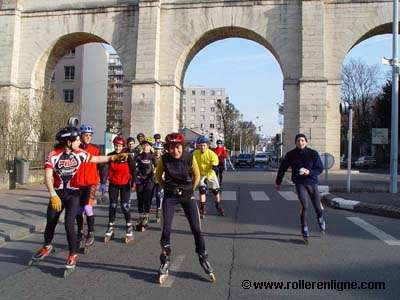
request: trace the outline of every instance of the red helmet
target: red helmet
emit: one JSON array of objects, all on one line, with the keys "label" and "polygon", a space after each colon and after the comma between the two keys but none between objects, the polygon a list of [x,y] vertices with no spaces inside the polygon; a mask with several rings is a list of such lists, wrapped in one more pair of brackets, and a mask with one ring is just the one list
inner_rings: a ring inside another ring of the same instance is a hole
[{"label": "red helmet", "polygon": [[123,146],[127,145],[126,144],[126,141],[124,137],[122,135],[118,135],[118,136],[114,138],[113,142],[114,146],[115,144],[119,144]]},{"label": "red helmet", "polygon": [[165,146],[167,147],[171,144],[176,144],[178,143],[184,145],[185,143],[185,138],[182,134],[176,133],[171,133],[167,135],[165,139]]}]

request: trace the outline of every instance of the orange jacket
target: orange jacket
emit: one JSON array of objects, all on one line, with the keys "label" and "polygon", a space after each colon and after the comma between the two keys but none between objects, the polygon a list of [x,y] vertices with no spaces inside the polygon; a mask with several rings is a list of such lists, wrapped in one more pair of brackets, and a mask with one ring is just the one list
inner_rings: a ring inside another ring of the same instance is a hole
[{"label": "orange jacket", "polygon": [[228,153],[225,147],[221,146],[223,147],[217,147],[212,150],[217,154],[217,155],[219,159],[219,164],[223,164],[226,158],[228,158]]},{"label": "orange jacket", "polygon": [[[90,163],[83,163],[83,164],[79,170],[77,175],[79,186],[88,186],[95,185],[99,184],[100,180],[97,164],[88,162]],[[91,144],[86,145],[82,144],[81,147],[83,149],[87,152],[91,154],[93,156],[98,156],[101,154],[100,153],[99,149],[95,146]]]}]

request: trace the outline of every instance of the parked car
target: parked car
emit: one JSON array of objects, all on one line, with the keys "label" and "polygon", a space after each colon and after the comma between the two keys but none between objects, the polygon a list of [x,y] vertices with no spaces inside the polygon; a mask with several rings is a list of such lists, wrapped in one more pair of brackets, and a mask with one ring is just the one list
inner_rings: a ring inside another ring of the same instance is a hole
[{"label": "parked car", "polygon": [[240,154],[237,158],[235,162],[235,167],[239,167],[243,165],[246,165],[250,167],[254,167],[255,166],[255,162],[254,155],[252,154]]},{"label": "parked car", "polygon": [[259,153],[255,155],[255,164],[267,164],[268,162],[268,155],[264,153]]},{"label": "parked car", "polygon": [[376,165],[376,159],[374,157],[370,156],[360,156],[355,162],[355,166],[360,167],[375,167]]},{"label": "parked car", "polygon": [[[340,166],[344,168],[347,168],[347,157],[343,157],[343,155],[340,159]],[[356,162],[358,158],[356,157],[352,157],[351,164],[352,168],[353,167],[355,166],[355,162]]]}]

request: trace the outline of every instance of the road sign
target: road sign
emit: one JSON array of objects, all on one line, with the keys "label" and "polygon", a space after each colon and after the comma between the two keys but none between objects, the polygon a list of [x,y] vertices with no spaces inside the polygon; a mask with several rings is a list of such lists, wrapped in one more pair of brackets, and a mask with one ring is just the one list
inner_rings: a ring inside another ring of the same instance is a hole
[{"label": "road sign", "polygon": [[322,154],[321,155],[321,159],[325,170],[332,168],[335,162],[334,156],[328,153],[324,153]]},{"label": "road sign", "polygon": [[388,144],[388,128],[372,128],[372,144]]}]

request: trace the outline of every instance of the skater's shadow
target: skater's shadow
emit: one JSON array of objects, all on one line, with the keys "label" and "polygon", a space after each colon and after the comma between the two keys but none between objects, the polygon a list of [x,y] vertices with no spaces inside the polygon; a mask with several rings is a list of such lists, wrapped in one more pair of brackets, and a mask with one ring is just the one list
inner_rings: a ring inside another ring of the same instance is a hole
[{"label": "skater's shadow", "polygon": [[210,282],[206,278],[196,273],[186,272],[178,271],[180,272],[169,271],[171,272],[169,273],[178,278],[188,279],[197,280],[195,281]]}]

